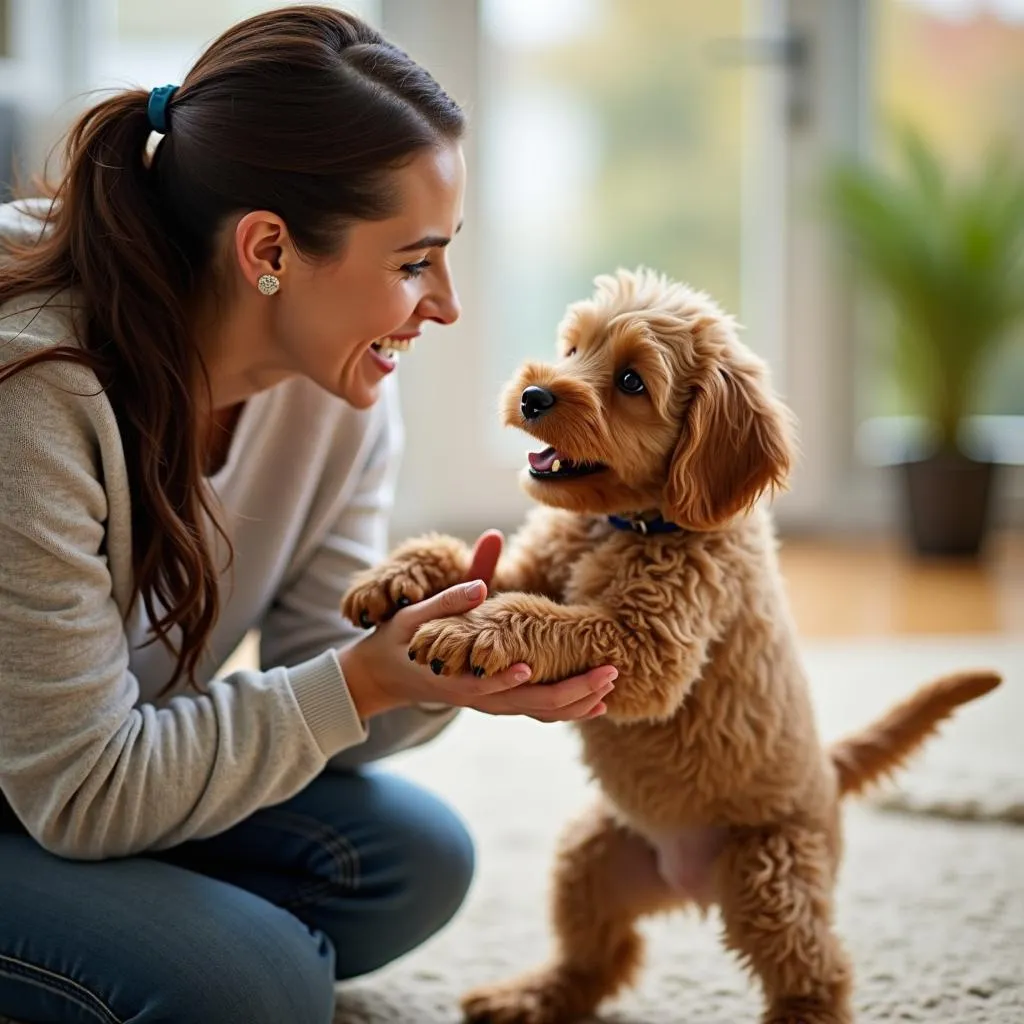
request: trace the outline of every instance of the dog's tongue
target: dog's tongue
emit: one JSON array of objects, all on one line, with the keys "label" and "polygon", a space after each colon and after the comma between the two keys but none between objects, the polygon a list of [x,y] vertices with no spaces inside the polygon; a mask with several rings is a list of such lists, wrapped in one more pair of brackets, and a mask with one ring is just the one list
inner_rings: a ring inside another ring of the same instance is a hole
[{"label": "dog's tongue", "polygon": [[549,472],[558,454],[554,447],[550,447],[539,453],[529,453],[528,457],[530,465],[536,472]]}]

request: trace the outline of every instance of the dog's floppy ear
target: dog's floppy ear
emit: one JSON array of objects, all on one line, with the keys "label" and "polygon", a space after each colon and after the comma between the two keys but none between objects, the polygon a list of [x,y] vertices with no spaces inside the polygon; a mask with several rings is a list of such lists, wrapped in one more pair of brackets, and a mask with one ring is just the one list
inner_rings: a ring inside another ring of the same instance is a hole
[{"label": "dog's floppy ear", "polygon": [[666,492],[666,517],[690,529],[707,530],[719,525],[741,510],[752,506],[765,490],[784,486],[792,456],[788,411],[771,395],[761,363],[752,357],[732,357],[711,367],[697,383],[694,396],[685,414],[682,431],[670,464]]}]

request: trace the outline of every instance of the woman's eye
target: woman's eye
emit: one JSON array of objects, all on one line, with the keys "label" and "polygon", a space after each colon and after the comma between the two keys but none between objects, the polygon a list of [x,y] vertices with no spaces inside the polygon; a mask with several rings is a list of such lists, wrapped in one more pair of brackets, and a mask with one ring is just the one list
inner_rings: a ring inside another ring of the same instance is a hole
[{"label": "woman's eye", "polygon": [[639,394],[644,392],[645,388],[644,382],[636,372],[629,368],[621,373],[617,379],[616,383],[619,389],[628,394]]},{"label": "woman's eye", "polygon": [[430,259],[424,259],[415,263],[404,264],[401,268],[406,278],[414,278],[419,276],[428,268],[432,265]]}]

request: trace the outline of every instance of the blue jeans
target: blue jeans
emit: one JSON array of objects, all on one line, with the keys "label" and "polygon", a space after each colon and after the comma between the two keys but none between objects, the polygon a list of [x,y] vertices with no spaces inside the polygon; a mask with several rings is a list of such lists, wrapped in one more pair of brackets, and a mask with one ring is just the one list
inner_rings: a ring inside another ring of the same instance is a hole
[{"label": "blue jeans", "polygon": [[288,802],[261,811],[216,837],[189,842],[160,853],[102,862],[72,862],[47,853],[10,819],[0,830],[0,1011],[21,1021],[87,1024],[164,1024],[330,1024],[334,981],[373,971],[423,942],[454,915],[468,890],[473,870],[473,847],[463,823],[445,804],[407,781],[372,770],[350,773],[324,773]]}]

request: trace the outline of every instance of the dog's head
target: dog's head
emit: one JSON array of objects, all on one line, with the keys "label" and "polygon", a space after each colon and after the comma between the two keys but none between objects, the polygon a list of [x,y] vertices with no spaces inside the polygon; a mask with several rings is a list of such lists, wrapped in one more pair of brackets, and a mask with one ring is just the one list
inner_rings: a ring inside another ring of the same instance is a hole
[{"label": "dog's head", "polygon": [[503,401],[505,423],[521,428],[548,447],[530,456],[523,482],[529,494],[542,503],[579,512],[620,514],[658,509],[665,518],[693,530],[710,530],[754,504],[763,492],[784,486],[792,458],[789,411],[772,396],[764,363],[738,340],[733,320],[704,294],[644,269],[597,278],[594,297],[571,305],[559,329],[557,363],[527,363],[507,388]]}]

